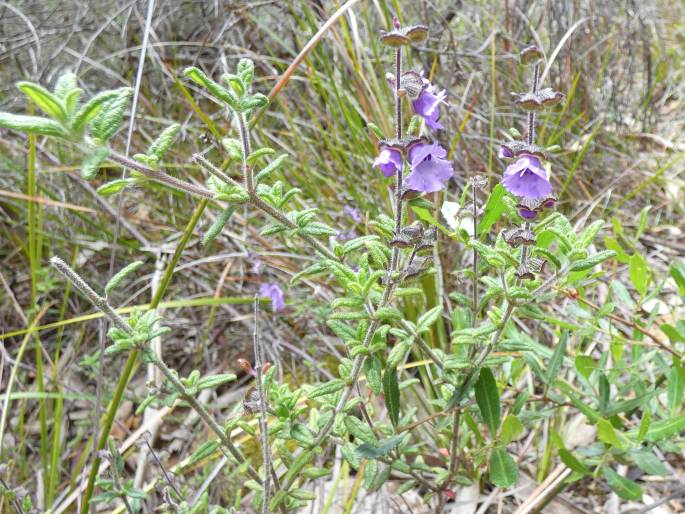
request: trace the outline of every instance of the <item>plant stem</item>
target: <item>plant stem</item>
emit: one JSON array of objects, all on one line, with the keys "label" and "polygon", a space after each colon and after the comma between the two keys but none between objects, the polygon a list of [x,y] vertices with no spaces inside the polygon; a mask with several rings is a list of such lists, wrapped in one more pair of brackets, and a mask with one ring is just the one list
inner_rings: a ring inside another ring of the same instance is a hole
[{"label": "plant stem", "polygon": [[255,361],[255,372],[256,388],[259,399],[260,418],[259,419],[260,431],[262,442],[263,471],[264,475],[262,485],[263,489],[262,508],[262,514],[269,514],[270,478],[271,461],[267,420],[267,410],[262,381],[262,373],[263,365],[262,350],[259,339],[258,330],[258,296],[254,297],[254,317],[253,342]]},{"label": "plant stem", "polygon": [[206,188],[180,180],[163,172],[157,171],[147,167],[136,161],[111,150],[108,158],[112,161],[134,170],[144,175],[148,178],[154,181],[165,185],[176,190],[209,199],[214,199],[214,193]]},{"label": "plant stem", "polygon": [[[527,141],[529,145],[533,145],[535,141],[535,130],[536,114],[533,110],[528,113],[528,128]],[[539,64],[535,64],[532,84],[531,91],[532,93],[536,93],[538,89],[539,73]]]},{"label": "plant stem", "polygon": [[[328,435],[333,427],[337,416],[342,411],[349,400],[353,391],[353,387],[356,383],[361,373],[365,356],[361,354],[355,357],[350,379],[343,392],[339,401],[336,406],[330,419],[315,438],[312,448],[319,446]],[[396,81],[395,86],[395,134],[398,139],[402,137],[402,98],[399,93],[401,69],[401,48],[396,49],[395,70]],[[390,301],[395,285],[393,276],[397,270],[399,259],[399,247],[393,247],[391,261],[388,271],[383,294],[378,306],[379,309],[386,306]],[[395,234],[398,235],[402,229],[402,195],[404,162],[396,175],[396,191]],[[373,319],[366,331],[362,344],[364,348],[368,347],[376,330],[380,323],[380,319]],[[282,484],[282,490],[287,491],[298,477],[296,472]],[[315,454],[310,450],[310,456]]]},{"label": "plant stem", "polygon": [[248,164],[247,159],[251,152],[251,148],[249,132],[246,125],[245,115],[241,112],[236,112],[235,114],[238,121],[239,134],[242,146],[242,167],[245,187],[249,193],[254,192],[255,188],[253,171]]}]

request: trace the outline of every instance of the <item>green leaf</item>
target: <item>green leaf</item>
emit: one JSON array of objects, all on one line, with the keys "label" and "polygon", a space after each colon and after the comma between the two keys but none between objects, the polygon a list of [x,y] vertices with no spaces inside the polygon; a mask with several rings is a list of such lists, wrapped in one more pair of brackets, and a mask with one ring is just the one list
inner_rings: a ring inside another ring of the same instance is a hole
[{"label": "green leaf", "polygon": [[102,185],[96,190],[98,194],[104,197],[111,196],[119,192],[127,186],[133,183],[133,179],[117,179],[106,183]]},{"label": "green leaf", "polygon": [[642,442],[645,438],[651,425],[652,416],[651,415],[651,411],[648,409],[644,409],[637,435],[638,442]]},{"label": "green leaf", "polygon": [[676,416],[663,420],[652,422],[646,434],[645,439],[651,442],[656,443],[668,438],[673,435],[682,431],[685,427],[685,413],[678,416]]},{"label": "green leaf", "polygon": [[333,379],[328,382],[315,387],[309,392],[308,396],[309,400],[321,396],[334,393],[341,390],[345,387],[345,382],[340,379]]},{"label": "green leaf", "polygon": [[575,457],[570,451],[565,448],[559,448],[558,450],[559,456],[562,461],[568,468],[577,473],[585,475],[592,473],[588,468]]},{"label": "green leaf", "polygon": [[152,144],[149,148],[147,154],[156,157],[158,160],[162,160],[169,148],[176,138],[181,128],[181,124],[175,123],[166,128],[162,132]]},{"label": "green leaf", "polygon": [[628,445],[626,440],[619,435],[609,421],[604,419],[599,419],[597,425],[597,437],[603,442],[613,447],[620,449],[626,449]]},{"label": "green leaf", "polygon": [[143,266],[144,262],[142,261],[134,261],[122,269],[111,278],[107,283],[104,290],[106,296],[124,280],[128,275],[133,273]]},{"label": "green leaf", "polygon": [[508,452],[502,448],[494,448],[491,453],[489,464],[489,474],[490,482],[498,487],[507,488],[511,487],[517,482],[518,472],[517,464]]},{"label": "green leaf", "polygon": [[96,138],[101,142],[108,141],[119,129],[128,105],[132,92],[131,88],[121,88],[118,93],[117,96],[103,103],[101,107],[90,123],[91,135]]},{"label": "green leaf", "polygon": [[315,441],[315,439],[313,435],[307,426],[301,423],[295,422],[291,428],[290,433],[290,437],[296,441],[304,448],[308,448],[312,446]]},{"label": "green leaf", "polygon": [[387,368],[383,376],[383,390],[385,402],[392,423],[394,427],[398,426],[400,414],[400,394],[397,374],[397,370],[393,368]]},{"label": "green leaf", "polygon": [[598,365],[596,361],[590,356],[584,355],[577,355],[575,359],[575,366],[579,373],[588,380],[593,371],[597,369]]},{"label": "green leaf", "polygon": [[195,67],[189,67],[184,70],[183,74],[188,78],[208,90],[212,95],[221,100],[235,110],[238,110],[238,99],[234,93],[223,87],[208,77],[199,69]]},{"label": "green leaf", "polygon": [[670,370],[668,374],[667,403],[671,414],[675,414],[683,405],[683,396],[685,385],[685,369],[678,364],[675,364]]},{"label": "green leaf", "polygon": [[650,475],[665,476],[669,474],[668,470],[661,460],[649,449],[643,449],[631,454],[631,455],[636,464],[641,470]]},{"label": "green leaf", "polygon": [[77,78],[75,74],[71,72],[66,72],[60,76],[56,82],[54,90],[54,95],[58,98],[65,101],[67,97],[76,90],[78,89]]},{"label": "green leaf", "polygon": [[499,426],[500,420],[500,401],[498,388],[492,371],[488,368],[481,369],[479,377],[475,384],[475,397],[482,417],[489,429],[491,437],[494,438]]},{"label": "green leaf", "polygon": [[216,238],[223,229],[237,208],[237,205],[233,204],[234,205],[230,205],[220,214],[212,225],[203,236],[202,243],[205,246],[209,244],[212,240]]},{"label": "green leaf", "polygon": [[252,60],[248,58],[243,58],[238,62],[237,69],[237,73],[239,77],[247,89],[251,86],[254,75],[254,64]]},{"label": "green leaf", "polygon": [[253,151],[248,156],[246,160],[248,165],[251,166],[253,165],[262,157],[274,154],[276,151],[271,148],[267,147],[263,147]]},{"label": "green leaf", "polygon": [[60,122],[66,121],[67,115],[64,103],[57,97],[40,85],[29,82],[22,81],[17,83],[17,87],[44,112],[52,118]]},{"label": "green leaf", "polygon": [[400,444],[405,437],[404,433],[381,441],[376,446],[366,443],[365,443],[356,448],[356,452],[359,457],[366,459],[377,459],[386,455]]},{"label": "green leaf", "polygon": [[640,500],[643,494],[640,486],[631,480],[622,476],[614,471],[610,468],[603,468],[603,474],[610,488],[620,497],[627,500]]},{"label": "green leaf", "polygon": [[390,352],[387,359],[387,366],[391,368],[395,368],[401,364],[404,360],[407,354],[411,348],[411,341],[400,341],[402,342],[397,342]]},{"label": "green leaf", "polygon": [[514,415],[507,415],[501,423],[500,440],[502,444],[506,445],[515,440],[523,433],[524,427],[520,420]]},{"label": "green leaf", "polygon": [[367,359],[364,364],[368,385],[375,395],[379,395],[382,389],[382,365],[380,359],[374,356],[374,357]]},{"label": "green leaf", "polygon": [[439,305],[426,312],[419,317],[416,324],[417,326],[417,333],[422,333],[428,331],[435,322],[439,319],[441,315],[443,310],[441,305]]},{"label": "green leaf", "polygon": [[67,133],[61,124],[51,119],[34,116],[17,115],[0,111],[0,127],[22,132],[31,133],[42,135],[60,137],[67,137]]},{"label": "green leaf", "polygon": [[629,274],[631,281],[638,292],[642,295],[646,293],[649,280],[649,275],[647,263],[643,256],[638,253],[636,253],[631,256],[629,263]]},{"label": "green leaf", "polygon": [[675,281],[680,293],[680,295],[685,297],[685,260],[681,260],[671,263],[669,268],[669,272]]},{"label": "green leaf", "polygon": [[94,148],[90,154],[85,157],[81,165],[81,175],[87,180],[92,180],[97,174],[101,165],[106,159],[109,154],[109,149],[105,146],[99,146]]},{"label": "green leaf", "polygon": [[550,360],[546,377],[546,383],[551,384],[557,377],[561,368],[566,351],[568,336],[568,332],[564,331],[561,336],[559,341]]},{"label": "green leaf", "polygon": [[570,267],[570,271],[573,272],[584,271],[590,269],[612,257],[616,256],[616,252],[610,250],[606,250],[595,254],[590,257],[573,262]]},{"label": "green leaf", "polygon": [[493,225],[499,220],[504,210],[504,203],[502,200],[505,194],[504,188],[502,184],[497,184],[491,192],[485,207],[483,216],[479,222],[477,231],[478,235],[482,235],[488,233]]},{"label": "green leaf", "polygon": [[104,104],[118,97],[122,92],[124,90],[133,91],[129,88],[121,88],[114,90],[101,92],[93,97],[82,106],[78,110],[71,120],[71,127],[73,131],[80,134],[89,122],[97,115]]},{"label": "green leaf", "polygon": [[203,460],[213,454],[219,447],[219,440],[211,440],[213,441],[208,441],[200,445],[197,449],[188,459],[184,464],[191,466]]},{"label": "green leaf", "polygon": [[234,374],[221,374],[217,375],[213,375],[199,378],[196,384],[197,390],[200,391],[206,389],[212,389],[229,382],[236,380],[237,376]]}]

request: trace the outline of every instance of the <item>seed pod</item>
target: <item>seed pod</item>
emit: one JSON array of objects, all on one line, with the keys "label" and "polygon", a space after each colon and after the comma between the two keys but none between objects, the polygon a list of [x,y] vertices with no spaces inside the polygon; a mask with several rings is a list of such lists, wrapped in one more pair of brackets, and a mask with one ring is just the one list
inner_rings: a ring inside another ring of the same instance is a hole
[{"label": "seed pod", "polygon": [[426,271],[430,266],[432,262],[432,256],[427,256],[423,257],[419,257],[415,258],[411,264],[405,268],[402,274],[402,280],[410,280],[418,277]]},{"label": "seed pod", "polygon": [[521,264],[517,270],[516,275],[519,279],[524,280],[531,280],[535,278],[535,274],[538,274],[542,272],[546,261],[542,259],[531,257]]},{"label": "seed pod", "polygon": [[390,243],[391,246],[401,248],[405,248],[413,246],[420,241],[424,232],[423,227],[419,221],[405,227],[394,237]]},{"label": "seed pod", "polygon": [[396,47],[405,46],[414,43],[420,42],[426,39],[428,35],[428,27],[423,25],[415,25],[398,28],[396,27],[390,31],[381,31],[380,41],[387,46]]},{"label": "seed pod", "polygon": [[562,93],[555,91],[551,88],[546,88],[536,92],[520,93],[511,92],[513,98],[516,105],[527,111],[537,111],[557,105],[563,100],[564,96]]},{"label": "seed pod", "polygon": [[506,243],[515,249],[521,245],[531,245],[535,244],[536,240],[535,234],[529,229],[518,227],[503,231],[503,237]]},{"label": "seed pod", "polygon": [[523,154],[529,154],[543,160],[547,160],[547,156],[546,153],[542,147],[535,145],[531,145],[524,141],[511,141],[503,144],[500,150],[499,155],[500,158],[509,159],[513,159]]},{"label": "seed pod", "polygon": [[542,51],[536,45],[532,45],[522,49],[519,54],[519,60],[522,65],[536,64],[541,60],[543,56]]},{"label": "seed pod", "polygon": [[432,249],[436,241],[437,237],[437,231],[436,227],[432,226],[424,232],[423,236],[416,246],[416,252],[420,251]]},{"label": "seed pod", "polygon": [[400,82],[400,91],[403,91],[409,99],[414,100],[418,98],[421,93],[427,86],[420,74],[414,71],[410,71],[402,74]]}]

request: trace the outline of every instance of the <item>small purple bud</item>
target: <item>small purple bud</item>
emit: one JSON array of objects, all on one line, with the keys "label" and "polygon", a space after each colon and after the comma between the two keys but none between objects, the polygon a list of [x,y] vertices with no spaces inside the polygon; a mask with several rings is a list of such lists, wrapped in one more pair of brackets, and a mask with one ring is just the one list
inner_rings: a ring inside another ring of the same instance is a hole
[{"label": "small purple bud", "polygon": [[510,149],[504,146],[502,146],[498,152],[498,156],[501,158],[512,158],[513,154]]},{"label": "small purple bud", "polygon": [[393,25],[395,29],[399,29],[401,26],[400,22],[397,16],[393,16],[392,21]]}]

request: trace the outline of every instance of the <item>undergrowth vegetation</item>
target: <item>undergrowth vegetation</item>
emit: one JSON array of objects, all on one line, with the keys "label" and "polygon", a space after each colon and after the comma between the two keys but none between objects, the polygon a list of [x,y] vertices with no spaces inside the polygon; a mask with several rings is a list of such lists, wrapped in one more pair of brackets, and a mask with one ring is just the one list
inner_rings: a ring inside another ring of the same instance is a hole
[{"label": "undergrowth vegetation", "polygon": [[[682,244],[682,143],[676,130],[684,42],[675,37],[667,49],[653,41],[654,33],[681,34],[682,26],[655,16],[657,4],[630,8],[610,3],[578,11],[572,4],[475,3],[460,10],[448,2],[350,1],[345,4],[285,1],[261,5],[193,6],[222,26],[191,30],[190,21],[174,19],[183,5],[126,7],[102,17],[99,4],[82,16],[83,27],[109,20],[75,51],[68,40],[52,57],[62,62],[41,72],[50,49],[20,6],[0,8],[28,25],[28,54],[9,80],[0,117],[2,268],[0,510],[11,512],[334,512],[368,511],[379,502],[399,512],[552,512],[570,498],[579,512],[682,507],[685,418],[685,249]],[[136,25],[130,61],[118,72],[118,41],[110,26],[125,28]]]}]

